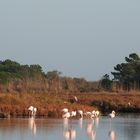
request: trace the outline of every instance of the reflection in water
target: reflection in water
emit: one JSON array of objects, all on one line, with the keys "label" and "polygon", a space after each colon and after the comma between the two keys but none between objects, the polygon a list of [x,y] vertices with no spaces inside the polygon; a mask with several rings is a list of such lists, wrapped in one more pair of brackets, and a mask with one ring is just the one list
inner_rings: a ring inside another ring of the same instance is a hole
[{"label": "reflection in water", "polygon": [[80,128],[82,129],[83,125],[83,118],[80,118],[79,121]]},{"label": "reflection in water", "polygon": [[70,129],[65,131],[64,132],[63,134],[66,140],[72,140],[76,138],[76,131],[74,129]]},{"label": "reflection in water", "polygon": [[93,129],[94,124],[94,120],[89,122],[88,121],[86,131],[88,136],[91,140],[95,140],[96,136],[96,133]]},{"label": "reflection in water", "polygon": [[36,126],[35,119],[36,118],[33,117],[29,118],[29,127],[31,131],[32,131],[35,136],[36,132]]},{"label": "reflection in water", "polygon": [[70,119],[70,122],[69,119],[65,118],[63,120],[63,124],[64,130],[63,131],[63,135],[66,140],[74,140],[76,137],[76,130],[72,128],[72,124],[70,123],[72,123]]},{"label": "reflection in water", "polygon": [[64,128],[68,128],[69,119],[67,118],[63,118],[63,126]]},{"label": "reflection in water", "polygon": [[97,117],[96,119],[95,117],[95,123],[97,129],[99,125],[99,117]]},{"label": "reflection in water", "polygon": [[113,113],[113,117],[110,117],[109,120],[109,125],[110,129],[109,127],[110,131],[109,130],[108,134],[110,140],[115,140],[116,139],[116,135],[114,130],[112,128],[112,118],[116,117],[115,116],[115,115],[114,111],[111,112],[114,112],[110,114],[112,115]]},{"label": "reflection in water", "polygon": [[110,130],[108,134],[108,135],[110,139],[111,140],[115,140],[116,138],[116,136],[115,131],[111,130]]},{"label": "reflection in water", "polygon": [[[103,116],[98,119],[94,118],[95,119],[81,119],[83,120],[75,119],[48,119],[42,118],[38,119],[28,118],[18,118],[4,119],[0,119],[0,140],[52,140],[139,140],[140,136],[139,129],[140,131],[140,118],[136,118],[131,115],[129,118],[124,116],[117,116],[112,122],[112,126],[110,129],[109,124],[109,120],[107,116]],[[80,120],[82,123],[82,129],[81,129],[79,124]],[[99,120],[99,127],[98,124],[97,126]],[[37,129],[36,127],[37,124]]]}]

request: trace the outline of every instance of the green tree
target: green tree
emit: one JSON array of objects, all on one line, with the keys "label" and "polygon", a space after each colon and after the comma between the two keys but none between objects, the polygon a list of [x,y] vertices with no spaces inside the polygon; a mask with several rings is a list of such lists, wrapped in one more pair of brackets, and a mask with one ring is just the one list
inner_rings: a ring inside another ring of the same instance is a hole
[{"label": "green tree", "polygon": [[125,90],[129,90],[128,91],[132,89],[139,89],[140,85],[140,57],[135,53],[133,53],[128,56],[130,57],[125,57],[125,61],[126,61],[125,63],[117,64],[114,68],[115,72],[112,72],[113,77],[114,75],[114,80],[118,81],[121,86],[120,87]]},{"label": "green tree", "polygon": [[108,74],[106,74],[102,77],[101,82],[101,86],[103,89],[108,91],[112,89],[112,80],[110,80],[110,78]]}]

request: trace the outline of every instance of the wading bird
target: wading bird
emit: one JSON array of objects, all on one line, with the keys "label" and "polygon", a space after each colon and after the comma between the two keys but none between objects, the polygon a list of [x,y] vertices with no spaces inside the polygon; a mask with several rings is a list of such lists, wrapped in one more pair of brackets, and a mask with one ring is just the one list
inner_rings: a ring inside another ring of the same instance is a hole
[{"label": "wading bird", "polygon": [[109,115],[110,118],[114,118],[116,113],[115,113],[114,109]]},{"label": "wading bird", "polygon": [[116,114],[114,110],[109,114],[110,122],[110,130],[111,128],[111,120],[115,117],[115,113]]},{"label": "wading bird", "polygon": [[29,117],[35,117],[36,116],[37,108],[32,106],[31,105],[28,109],[29,113]]},{"label": "wading bird", "polygon": [[80,118],[83,118],[83,111],[81,110],[77,110],[77,112],[80,116]]}]

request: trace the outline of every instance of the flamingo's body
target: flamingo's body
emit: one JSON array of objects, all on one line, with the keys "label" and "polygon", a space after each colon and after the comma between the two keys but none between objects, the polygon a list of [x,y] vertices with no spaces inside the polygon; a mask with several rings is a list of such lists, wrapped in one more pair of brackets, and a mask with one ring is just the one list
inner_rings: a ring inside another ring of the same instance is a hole
[{"label": "flamingo's body", "polygon": [[62,117],[65,118],[70,118],[71,116],[70,112],[67,112],[63,114]]},{"label": "flamingo's body", "polygon": [[29,113],[29,117],[35,117],[36,116],[37,108],[32,106],[31,105],[28,109]]},{"label": "flamingo's body", "polygon": [[62,111],[64,113],[68,112],[68,108],[63,108]]},{"label": "flamingo's body", "polygon": [[79,117],[83,118],[83,111],[81,110],[77,110],[77,113],[81,116]]},{"label": "flamingo's body", "polygon": [[72,117],[76,116],[76,111],[71,111],[71,117]]},{"label": "flamingo's body", "polygon": [[115,113],[114,109],[109,115],[110,118],[114,118],[116,113]]}]

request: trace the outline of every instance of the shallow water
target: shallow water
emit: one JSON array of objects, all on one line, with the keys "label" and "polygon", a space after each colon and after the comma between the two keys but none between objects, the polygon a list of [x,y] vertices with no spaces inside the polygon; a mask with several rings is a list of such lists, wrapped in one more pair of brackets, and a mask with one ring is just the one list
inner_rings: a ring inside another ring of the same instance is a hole
[{"label": "shallow water", "polygon": [[69,120],[65,119],[34,119],[24,118],[4,119],[0,119],[0,139],[3,140],[34,140],[87,140],[139,140],[140,138],[140,114],[128,114],[126,115],[119,115],[113,119],[111,120],[106,116],[102,116],[98,119],[91,120],[89,119],[73,119]]}]

